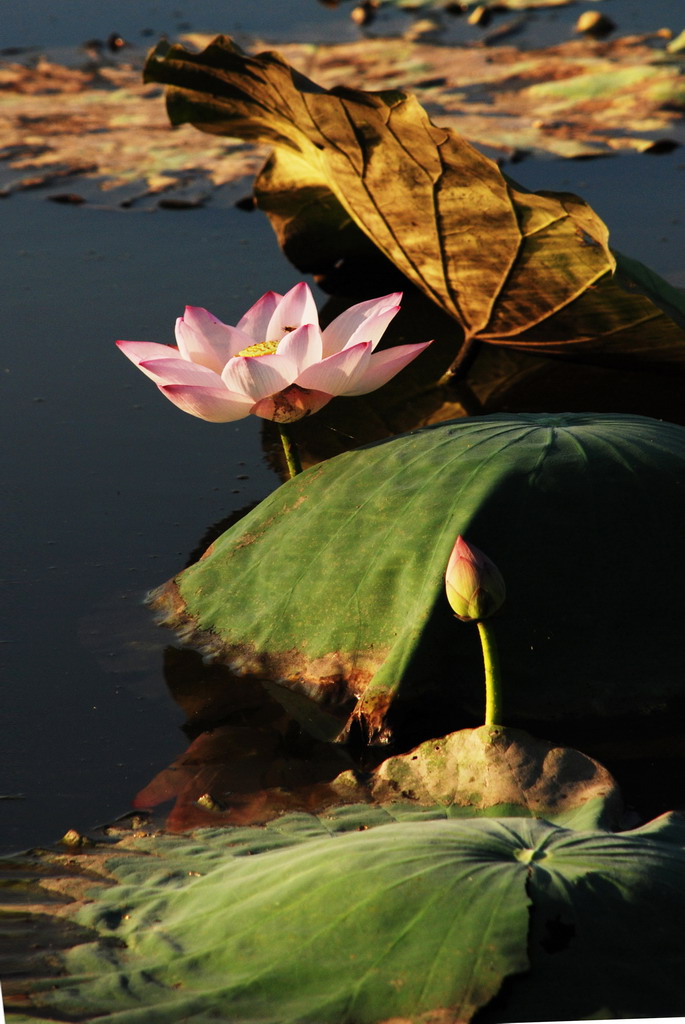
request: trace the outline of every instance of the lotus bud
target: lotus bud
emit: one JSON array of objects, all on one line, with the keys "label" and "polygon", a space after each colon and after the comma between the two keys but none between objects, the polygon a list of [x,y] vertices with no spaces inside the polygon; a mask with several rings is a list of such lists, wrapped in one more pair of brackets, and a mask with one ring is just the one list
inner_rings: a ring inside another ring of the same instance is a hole
[{"label": "lotus bud", "polygon": [[463,621],[480,621],[493,615],[501,606],[504,601],[506,592],[503,578],[495,564],[476,547],[467,543],[460,535],[457,539],[448,562],[445,578],[446,592],[449,603],[458,618]]}]

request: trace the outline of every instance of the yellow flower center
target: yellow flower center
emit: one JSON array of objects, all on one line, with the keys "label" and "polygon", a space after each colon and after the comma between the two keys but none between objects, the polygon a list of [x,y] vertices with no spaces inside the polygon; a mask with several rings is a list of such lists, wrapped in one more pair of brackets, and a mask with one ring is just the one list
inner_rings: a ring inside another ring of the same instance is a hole
[{"label": "yellow flower center", "polygon": [[277,341],[265,341],[256,343],[245,348],[237,353],[238,356],[243,356],[256,357],[274,353],[277,351],[278,343]]}]

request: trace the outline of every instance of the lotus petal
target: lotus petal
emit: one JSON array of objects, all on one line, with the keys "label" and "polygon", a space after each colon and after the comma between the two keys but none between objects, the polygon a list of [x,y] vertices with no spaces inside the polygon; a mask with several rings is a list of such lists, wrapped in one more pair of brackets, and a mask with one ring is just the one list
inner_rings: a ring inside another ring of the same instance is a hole
[{"label": "lotus petal", "polygon": [[159,385],[161,391],[179,408],[193,416],[212,422],[228,422],[243,418],[249,414],[253,404],[251,400],[242,396],[231,395],[225,388],[213,388],[209,387],[169,384],[171,385]]},{"label": "lotus petal", "polygon": [[267,332],[270,321],[279,303],[283,299],[282,295],[274,291],[269,291],[262,296],[243,316],[238,322],[237,328],[251,338],[251,342],[256,342],[267,340]]},{"label": "lotus petal", "polygon": [[361,336],[365,333],[359,329],[368,326],[381,314],[393,310],[392,316],[386,322],[385,326],[399,310],[402,292],[395,292],[378,299],[367,300],[350,307],[334,319],[323,331],[324,357],[359,341],[370,340],[376,345],[386,327],[381,329],[376,338],[376,328],[366,336]]},{"label": "lotus petal", "polygon": [[318,389],[331,395],[349,394],[362,379],[371,359],[372,343],[368,341],[359,343],[351,348],[335,353],[303,371],[298,377],[297,382],[302,387]]},{"label": "lotus petal", "polygon": [[176,337],[179,350],[184,358],[192,362],[205,366],[219,373],[230,357],[251,341],[244,342],[242,333],[237,333],[236,329],[223,323],[204,308],[187,306],[183,317],[176,320]]},{"label": "lotus petal", "polygon": [[431,341],[424,343],[399,346],[372,354],[369,365],[365,371],[361,380],[353,387],[344,391],[347,396],[366,394],[384,385],[406,366],[431,344]]},{"label": "lotus petal", "polygon": [[318,326],[319,322],[317,308],[310,290],[306,283],[300,282],[288,291],[279,302],[268,324],[266,338],[257,340],[280,340],[284,334],[304,324],[313,324]]}]

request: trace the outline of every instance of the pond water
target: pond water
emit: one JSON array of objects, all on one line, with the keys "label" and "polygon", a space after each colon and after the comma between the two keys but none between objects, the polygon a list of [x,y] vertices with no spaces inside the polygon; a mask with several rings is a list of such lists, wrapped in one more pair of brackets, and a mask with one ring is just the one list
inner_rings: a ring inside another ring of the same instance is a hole
[{"label": "pond water", "polygon": [[211,523],[266,495],[279,481],[264,463],[256,420],[217,427],[178,413],[113,347],[116,337],[168,340],[185,301],[214,309],[231,323],[270,285],[285,289],[299,279],[274,244],[269,224],[233,209],[210,209],[145,215],[69,208],[17,196],[3,206],[2,278],[8,286],[4,314],[13,327],[4,358],[4,479],[9,481],[9,522],[2,535],[8,613],[4,640],[3,783],[1,805],[4,844],[41,841],[123,811],[154,766],[186,746],[177,726],[183,718],[165,694],[160,657],[166,638],[138,608],[144,591],[178,571]]},{"label": "pond water", "polygon": [[[170,636],[153,625],[141,604],[145,591],[167,580],[186,563],[209,527],[268,494],[280,482],[265,456],[257,420],[217,426],[180,414],[114,349],[115,338],[171,341],[174,321],[185,303],[204,306],[231,324],[268,288],[284,291],[300,278],[279,251],[266,218],[241,212],[217,193],[205,207],[191,210],[119,210],[55,205],[38,193],[22,193],[3,200],[0,266],[5,294],[3,469],[8,506],[2,535],[4,592],[7,606],[3,644],[2,742],[4,768],[0,790],[0,847],[8,850],[55,840],[69,828],[82,830],[126,812],[135,793],[187,746],[181,712],[167,694],[162,655]],[[346,10],[331,11],[310,0],[289,3],[196,1],[182,9],[179,3],[6,0],[3,9],[3,47],[68,47],[117,31],[142,45],[148,37],[188,30],[241,32],[295,38],[356,38]],[[526,187],[568,189],[582,194],[609,223],[614,244],[684,288],[685,157],[677,150],[670,154],[587,161],[525,161],[511,172]],[[652,27],[678,8],[677,1],[650,6]],[[625,1],[622,10],[643,21],[645,6]],[[608,0],[602,7],[614,11],[622,0]]]}]

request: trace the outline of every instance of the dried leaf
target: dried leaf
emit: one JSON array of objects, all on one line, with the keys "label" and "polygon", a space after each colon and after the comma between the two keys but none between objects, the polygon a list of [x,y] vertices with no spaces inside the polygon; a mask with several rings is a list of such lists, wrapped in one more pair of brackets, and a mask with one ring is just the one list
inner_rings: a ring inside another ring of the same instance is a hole
[{"label": "dried leaf", "polygon": [[[432,45],[403,38],[368,38],[364,42],[314,48],[289,44],[279,50],[290,63],[327,88],[339,86],[371,90],[399,89],[414,94],[437,124],[451,128],[471,142],[500,151],[504,157],[522,153],[549,154],[571,158],[601,156],[634,151],[667,139],[684,142],[685,87],[679,66],[663,57],[663,36],[655,35],[623,36],[599,45],[573,39],[555,46],[522,51],[513,45],[463,46]],[[196,41],[208,46],[210,35]]]},{"label": "dried leaf", "polygon": [[435,303],[459,322],[466,338],[511,345],[592,360],[628,356],[640,362],[685,364],[685,332],[645,295],[626,293],[614,280],[615,260],[609,248],[607,227],[587,204],[573,194],[530,193],[503,175],[498,166],[451,131],[436,127],[414,97],[401,93],[369,93],[340,88],[327,92],[295,71],[276,53],[248,56],[226,37],[219,37],[199,55],[161,43],[147,61],[146,78],[166,83],[169,114],[174,124],[189,122],[206,132],[269,142],[277,152],[256,187],[261,203],[273,187],[279,197],[288,192],[291,204],[320,202],[327,190],[324,224],[319,228],[310,212],[296,224],[275,210],[276,230],[302,233],[298,243],[328,253],[327,266],[348,253],[349,237],[344,235],[339,249],[337,228],[347,231],[352,220],[375,246]]}]

